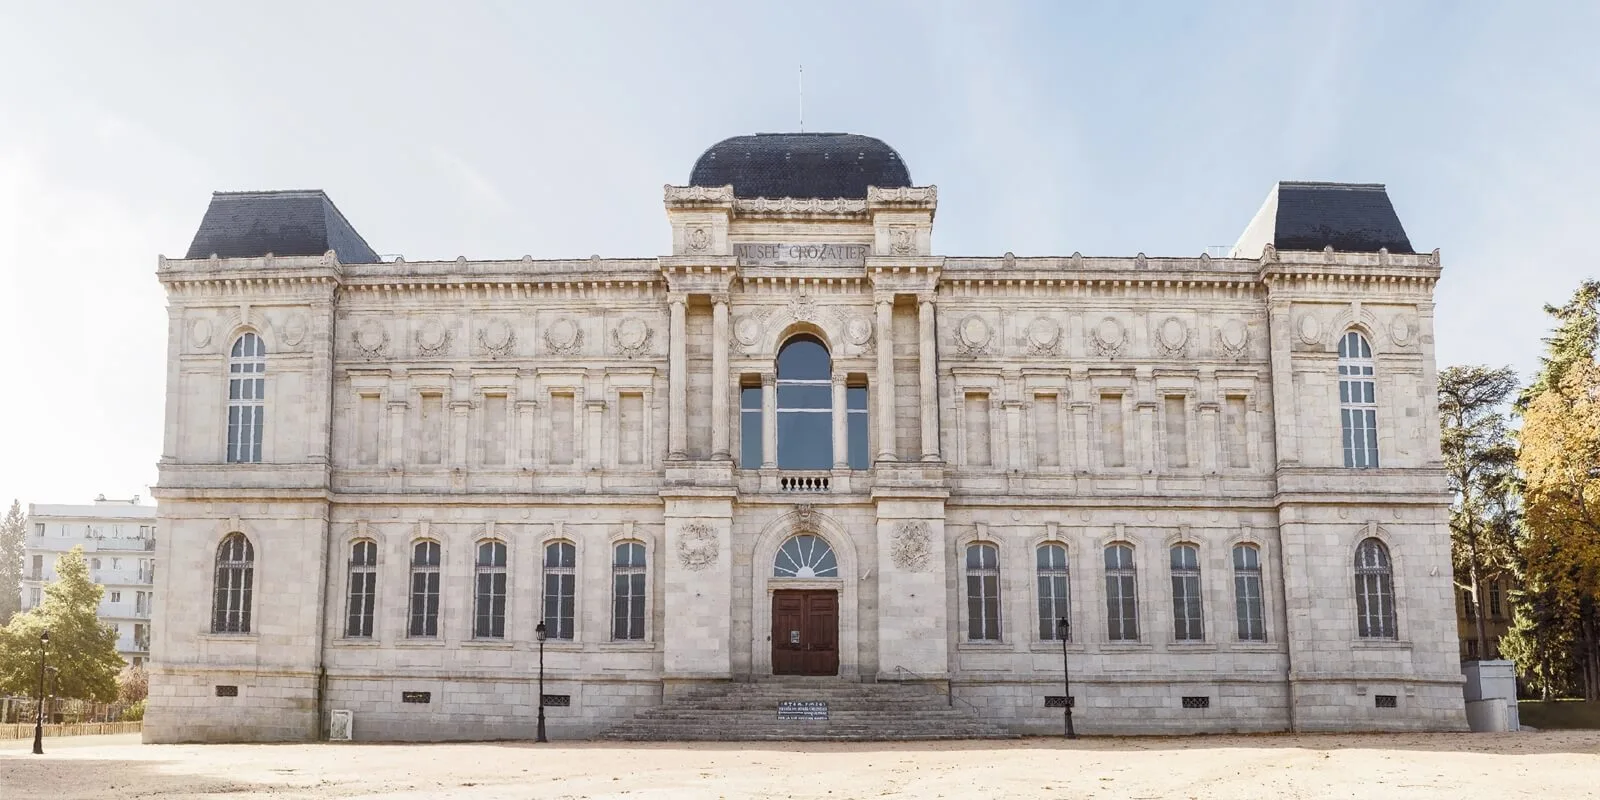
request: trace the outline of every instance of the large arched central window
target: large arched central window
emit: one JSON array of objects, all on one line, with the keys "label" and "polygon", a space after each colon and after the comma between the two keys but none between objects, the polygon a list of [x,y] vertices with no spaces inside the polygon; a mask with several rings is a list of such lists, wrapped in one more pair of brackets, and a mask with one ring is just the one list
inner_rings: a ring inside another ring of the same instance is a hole
[{"label": "large arched central window", "polygon": [[227,462],[232,463],[261,463],[264,425],[264,378],[266,362],[266,351],[263,341],[254,333],[245,333],[236,339],[230,352],[227,451]]},{"label": "large arched central window", "polygon": [[1378,433],[1376,425],[1375,364],[1369,343],[1359,332],[1349,331],[1340,340],[1338,365],[1342,445],[1345,467],[1350,468],[1375,468],[1379,466]]},{"label": "large arched central window", "polygon": [[779,352],[777,359],[777,396],[778,468],[783,469],[830,469],[833,462],[831,358],[825,345],[814,336],[802,334],[790,338]]},{"label": "large arched central window", "polygon": [[836,556],[827,542],[820,537],[810,534],[803,534],[792,537],[783,544],[776,555],[774,565],[774,576],[782,578],[838,578],[838,568]]}]

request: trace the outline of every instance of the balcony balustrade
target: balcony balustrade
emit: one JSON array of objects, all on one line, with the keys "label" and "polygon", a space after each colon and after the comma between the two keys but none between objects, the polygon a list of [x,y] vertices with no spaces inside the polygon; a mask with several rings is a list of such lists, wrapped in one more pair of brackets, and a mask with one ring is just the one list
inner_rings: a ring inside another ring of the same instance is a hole
[{"label": "balcony balustrade", "polygon": [[788,493],[828,493],[831,489],[832,475],[828,472],[784,472],[779,477],[778,483],[780,491]]}]

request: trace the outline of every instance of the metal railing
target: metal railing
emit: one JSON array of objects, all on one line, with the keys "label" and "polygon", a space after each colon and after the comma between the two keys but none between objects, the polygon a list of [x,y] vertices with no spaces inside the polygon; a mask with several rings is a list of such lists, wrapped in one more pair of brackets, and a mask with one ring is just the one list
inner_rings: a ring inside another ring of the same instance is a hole
[{"label": "metal railing", "polygon": [[945,692],[947,696],[947,704],[953,707],[954,703],[959,700],[970,711],[981,716],[985,713],[982,709],[963,698],[957,697],[954,692],[953,680],[947,677],[943,678],[937,678],[912,671],[897,664],[894,669],[897,674],[902,673],[917,679],[930,682],[943,681],[945,686]]}]

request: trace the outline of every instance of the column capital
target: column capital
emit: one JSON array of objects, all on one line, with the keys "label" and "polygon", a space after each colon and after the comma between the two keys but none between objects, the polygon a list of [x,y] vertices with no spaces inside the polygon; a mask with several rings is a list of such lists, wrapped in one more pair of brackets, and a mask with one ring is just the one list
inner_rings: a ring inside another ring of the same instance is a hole
[{"label": "column capital", "polygon": [[667,298],[669,305],[677,305],[682,306],[686,305],[689,293],[681,291],[668,291]]},{"label": "column capital", "polygon": [[896,295],[894,292],[878,291],[873,294],[873,301],[876,306],[888,305],[892,307]]},{"label": "column capital", "polygon": [[727,306],[730,302],[730,294],[726,292],[715,292],[708,295],[711,302],[715,305]]},{"label": "column capital", "polygon": [[759,374],[760,380],[762,386],[775,386],[776,380],[775,372],[763,372]]},{"label": "column capital", "polygon": [[932,305],[936,303],[936,296],[934,291],[927,291],[917,292],[916,296],[919,306]]}]

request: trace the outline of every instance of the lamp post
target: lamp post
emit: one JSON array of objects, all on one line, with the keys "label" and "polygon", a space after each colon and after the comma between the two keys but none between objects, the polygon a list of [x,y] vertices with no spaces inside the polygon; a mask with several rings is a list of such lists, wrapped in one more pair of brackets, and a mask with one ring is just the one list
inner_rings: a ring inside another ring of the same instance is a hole
[{"label": "lamp post", "polygon": [[39,689],[35,731],[32,752],[36,755],[42,755],[44,751],[42,745],[42,730],[44,715],[45,689],[45,676],[46,654],[50,636],[48,628],[40,633]]},{"label": "lamp post", "polygon": [[1057,622],[1057,633],[1062,645],[1062,658],[1064,690],[1065,694],[1063,699],[1064,715],[1065,737],[1069,739],[1077,739],[1074,727],[1072,711],[1072,698],[1070,688],[1070,678],[1068,668],[1068,653],[1067,648],[1070,632],[1070,624],[1066,617],[1060,617]]},{"label": "lamp post", "polygon": [[547,636],[546,624],[542,621],[535,626],[536,637],[539,644],[539,666],[537,712],[537,723],[536,742],[543,743],[547,742],[544,702],[544,646]]}]

